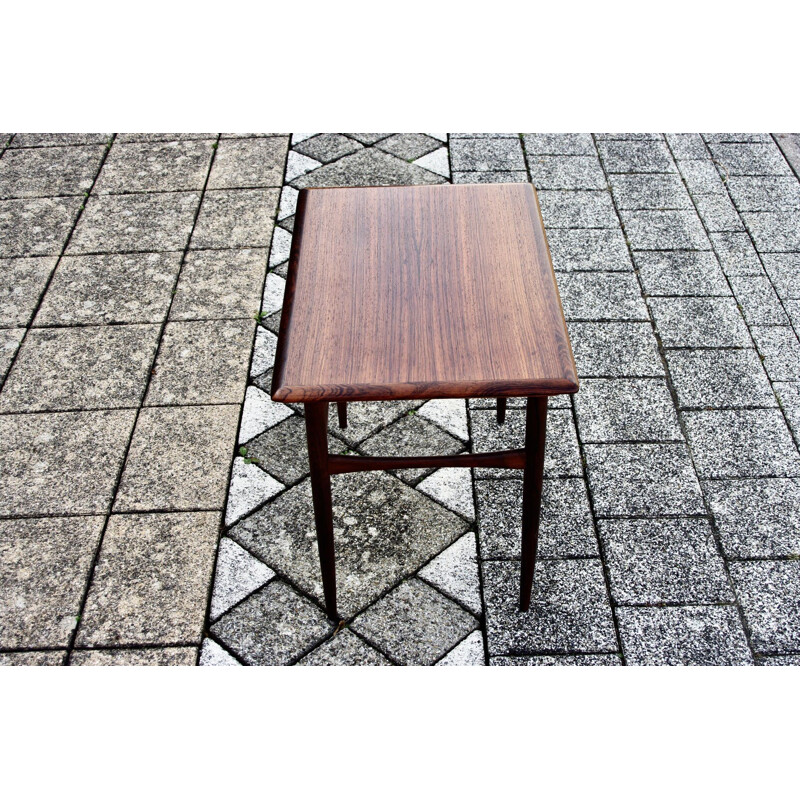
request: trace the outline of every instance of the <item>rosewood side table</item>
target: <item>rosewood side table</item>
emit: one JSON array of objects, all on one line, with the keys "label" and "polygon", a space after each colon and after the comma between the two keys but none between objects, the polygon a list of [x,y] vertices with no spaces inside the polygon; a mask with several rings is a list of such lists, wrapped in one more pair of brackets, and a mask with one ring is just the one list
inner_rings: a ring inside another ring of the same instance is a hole
[{"label": "rosewood side table", "polygon": [[[272,385],[272,400],[304,403],[316,528],[326,609],[331,619],[337,619],[331,474],[417,467],[498,467],[524,470],[520,609],[529,609],[537,547],[548,396],[578,391],[578,380],[535,192],[531,184],[491,184],[305,189],[299,195]],[[498,422],[504,419],[506,397],[527,397],[525,448],[492,453],[415,457],[370,457],[330,455],[327,448],[328,403],[337,401],[340,424],[345,425],[347,401],[498,397]]]}]

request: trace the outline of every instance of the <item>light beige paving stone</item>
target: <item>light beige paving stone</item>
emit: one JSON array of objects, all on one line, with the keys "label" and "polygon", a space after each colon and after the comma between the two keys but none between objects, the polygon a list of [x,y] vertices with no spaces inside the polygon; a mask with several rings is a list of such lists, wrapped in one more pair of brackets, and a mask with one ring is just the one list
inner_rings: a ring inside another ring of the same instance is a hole
[{"label": "light beige paving stone", "polygon": [[42,648],[67,646],[74,629],[104,521],[102,516],[45,518],[0,520],[0,648]]},{"label": "light beige paving stone", "polygon": [[0,201],[0,259],[21,256],[56,255],[60,254],[80,210],[83,198],[79,197],[45,198],[10,200]]},{"label": "light beige paving stone", "polygon": [[28,325],[49,277],[58,260],[54,257],[41,257],[37,258],[0,259],[0,328]]},{"label": "light beige paving stone", "polygon": [[118,142],[147,142],[170,141],[180,141],[209,139],[213,140],[217,138],[217,133],[153,133],[142,132],[138,133],[118,133],[116,140]]},{"label": "light beige paving stone", "polygon": [[194,249],[210,248],[215,249],[246,247],[269,247],[279,195],[279,189],[216,190],[206,191],[193,234],[190,247]]},{"label": "light beige paving stone", "polygon": [[5,376],[18,349],[20,343],[27,330],[24,328],[12,328],[10,329],[0,330],[0,381]]},{"label": "light beige paving stone", "polygon": [[75,666],[194,666],[197,659],[197,647],[167,647],[165,648],[142,648],[91,650],[77,650],[73,652],[70,661],[70,665]]},{"label": "light beige paving stone", "polygon": [[108,524],[78,633],[77,646],[200,643],[221,517],[216,511],[198,513],[112,515]]},{"label": "light beige paving stone", "polygon": [[288,148],[288,137],[229,140],[223,140],[219,144],[208,184],[209,189],[251,188],[258,187],[280,187],[282,180],[285,160]]},{"label": "light beige paving stone", "polygon": [[103,143],[110,141],[112,134],[108,133],[16,133],[11,146],[15,148],[22,147],[46,147]]},{"label": "light beige paving stone", "polygon": [[114,511],[181,510],[223,508],[225,501],[225,494],[239,411],[238,405],[143,408],[140,413],[114,507]]},{"label": "light beige paving stone", "polygon": [[0,653],[0,666],[63,666],[67,654],[67,650],[52,650],[50,651],[29,651],[7,652]]},{"label": "light beige paving stone", "polygon": [[159,323],[164,320],[171,300],[171,293],[180,266],[181,252],[70,256],[62,258],[48,288],[34,322],[35,326],[47,326],[116,323]]},{"label": "light beige paving stone", "polygon": [[131,325],[126,326],[32,329],[27,336],[0,396],[0,412],[62,410],[84,410],[102,408],[118,408],[138,406],[143,393],[161,329],[156,325]]},{"label": "light beige paving stone", "polygon": [[105,148],[101,145],[73,147],[13,149],[6,153],[0,162],[0,197],[7,198],[42,197],[65,195],[81,195],[90,189],[98,171]]},{"label": "light beige paving stone", "polygon": [[0,415],[0,516],[34,516],[44,514],[76,514],[101,513],[108,510],[117,476],[135,418],[134,410],[107,411],[10,415]]},{"label": "light beige paving stone", "polygon": [[267,249],[259,249],[193,251],[188,253],[183,267],[170,313],[170,320],[254,318],[259,306],[267,259]]}]

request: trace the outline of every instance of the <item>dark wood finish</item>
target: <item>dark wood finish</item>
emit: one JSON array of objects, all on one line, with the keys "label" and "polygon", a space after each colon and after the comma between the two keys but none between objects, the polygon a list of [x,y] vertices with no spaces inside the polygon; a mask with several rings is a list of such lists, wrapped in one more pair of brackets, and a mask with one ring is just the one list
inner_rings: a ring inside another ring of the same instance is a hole
[{"label": "dark wood finish", "polygon": [[505,422],[506,414],[507,399],[505,397],[497,398],[497,421],[500,426]]},{"label": "dark wood finish", "polygon": [[522,533],[522,549],[520,599],[520,607],[523,612],[529,609],[537,553],[546,433],[547,397],[531,397],[527,399],[526,412],[526,435],[525,443],[526,461],[523,482]]},{"label": "dark wood finish", "polygon": [[287,402],[323,400],[378,400],[441,397],[537,396],[576,392],[579,386],[535,191],[530,184],[477,185],[311,189],[300,191],[272,388],[272,399]]},{"label": "dark wood finish", "polygon": [[337,401],[337,406],[338,422],[340,429],[347,429],[347,402]]},{"label": "dark wood finish", "polygon": [[469,467],[486,467],[516,469],[523,469],[525,465],[526,450],[509,450],[490,453],[462,454],[447,456],[392,457],[328,456],[328,468],[331,474],[337,474],[364,471],[414,468]]}]

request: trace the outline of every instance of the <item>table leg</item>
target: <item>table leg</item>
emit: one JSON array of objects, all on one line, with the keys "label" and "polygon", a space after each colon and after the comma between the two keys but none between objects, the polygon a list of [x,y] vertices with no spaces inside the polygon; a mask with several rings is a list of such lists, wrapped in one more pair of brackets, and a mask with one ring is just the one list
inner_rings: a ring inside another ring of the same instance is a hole
[{"label": "table leg", "polygon": [[507,400],[504,396],[503,398],[497,398],[497,422],[499,425],[505,423],[506,413]]},{"label": "table leg", "polygon": [[525,442],[526,460],[523,481],[522,522],[522,552],[520,598],[521,611],[528,611],[530,604],[538,542],[546,431],[547,397],[528,397],[526,408],[526,438]]},{"label": "table leg", "polygon": [[328,427],[328,402],[305,403],[306,428],[317,539],[326,608],[329,617],[334,620],[338,619],[336,595],[335,556],[333,532],[331,482],[328,461],[327,431]]},{"label": "table leg", "polygon": [[344,429],[347,428],[347,401],[337,401],[337,405],[338,421],[340,429]]}]

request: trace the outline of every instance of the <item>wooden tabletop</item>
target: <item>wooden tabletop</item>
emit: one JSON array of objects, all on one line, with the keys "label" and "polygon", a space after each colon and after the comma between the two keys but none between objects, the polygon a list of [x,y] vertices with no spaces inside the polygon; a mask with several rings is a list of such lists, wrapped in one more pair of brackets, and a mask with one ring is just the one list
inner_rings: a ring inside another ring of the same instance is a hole
[{"label": "wooden tabletop", "polygon": [[535,192],[531,184],[496,184],[307,189],[300,191],[272,387],[272,398],[284,402],[546,395],[576,392],[578,380]]}]

